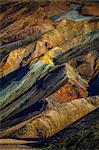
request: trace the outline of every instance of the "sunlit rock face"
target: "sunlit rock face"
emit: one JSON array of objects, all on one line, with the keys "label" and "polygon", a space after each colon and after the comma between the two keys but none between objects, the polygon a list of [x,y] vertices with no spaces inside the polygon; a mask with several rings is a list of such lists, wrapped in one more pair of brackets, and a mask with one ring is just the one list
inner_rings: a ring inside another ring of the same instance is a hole
[{"label": "sunlit rock face", "polygon": [[[5,63],[1,65],[3,73],[1,76],[7,75],[9,73],[19,68],[20,66],[25,65],[29,63],[34,59],[39,57],[47,51],[54,47],[58,46],[63,47],[64,44],[64,50],[68,48],[68,49],[72,47],[70,44],[75,43],[75,46],[84,44],[90,42],[91,35],[90,36],[87,40],[85,39],[84,38],[83,35],[86,35],[86,39],[87,38],[86,34],[95,30],[97,30],[99,25],[98,24],[97,20],[91,21],[92,19],[92,17],[87,18],[87,20],[83,18],[83,20],[79,22],[74,19],[74,23],[71,19],[70,17],[69,21],[65,15],[65,20],[62,20],[62,14],[61,13],[61,18],[59,17],[61,20],[62,21],[58,22],[56,20],[55,26],[56,24],[56,29],[53,29],[45,33],[40,37],[38,41],[35,41],[28,45],[24,48],[21,48],[13,50],[9,55]],[[80,42],[78,38],[82,38],[82,40]],[[98,38],[97,32],[96,34],[96,38]],[[75,42],[70,42],[71,40]],[[66,15],[68,16],[68,12]],[[78,14],[78,18],[79,20],[79,16]],[[72,15],[73,14],[69,15],[72,16]],[[93,40],[91,42],[93,42],[94,38]],[[77,42],[79,41],[79,43]],[[17,62],[16,60],[17,58]],[[57,16],[56,17],[57,19]]]},{"label": "sunlit rock face", "polygon": [[82,79],[79,75],[74,68],[67,64],[66,65],[66,70],[68,78],[68,81],[65,83],[64,84],[60,89],[53,94],[47,98],[50,102],[51,98],[52,100],[57,101],[61,103],[68,102],[74,99],[82,97],[86,97],[88,96],[87,89],[86,91],[88,84],[86,81],[87,80]]},{"label": "sunlit rock face", "polygon": [[16,138],[40,138],[51,137],[66,127],[99,107],[99,83],[99,44],[99,5],[97,1],[85,0],[56,0],[50,1],[40,0],[31,1],[33,0],[23,1],[18,0],[12,1],[7,1],[3,0],[1,7],[0,20],[1,21],[0,36],[1,37],[0,44],[0,120],[1,124],[0,137],[5,138],[5,137]]},{"label": "sunlit rock face", "polygon": [[58,107],[54,108],[51,110],[46,111],[42,116],[37,118],[32,121],[30,121],[22,127],[20,123],[20,126],[18,132],[16,127],[10,131],[7,132],[8,135],[11,135],[11,137],[24,138],[32,138],[49,137],[53,135],[68,125],[72,123],[76,120],[87,114],[99,106],[99,97],[92,97],[94,98],[90,98],[74,99],[76,100],[69,102],[71,103],[65,103],[62,105]]}]

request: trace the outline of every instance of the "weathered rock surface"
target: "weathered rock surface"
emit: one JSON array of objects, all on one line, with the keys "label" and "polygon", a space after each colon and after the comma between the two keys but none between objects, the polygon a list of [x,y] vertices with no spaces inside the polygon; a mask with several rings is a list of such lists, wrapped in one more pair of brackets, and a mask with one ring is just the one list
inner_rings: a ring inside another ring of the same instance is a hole
[{"label": "weathered rock surface", "polygon": [[[42,137],[41,141],[38,139],[29,139],[25,141],[26,140],[16,140],[16,141],[12,139],[8,139],[4,138],[5,139],[0,139],[0,148],[3,149],[9,149],[11,148],[13,150],[21,149],[42,150],[50,150],[55,149],[53,150],[68,149],[72,149],[76,148],[77,149],[81,148],[88,149],[94,149],[94,146],[97,150],[98,146],[98,137],[99,123],[98,119],[99,109],[97,109],[90,113],[74,123],[67,127],[57,134],[52,137],[47,139],[43,138]],[[12,142],[13,140],[13,144]],[[15,145],[14,143],[15,141]],[[36,148],[33,148],[34,147]]]},{"label": "weathered rock surface", "polygon": [[[92,28],[92,32],[86,34],[87,28],[84,28],[84,32],[83,30],[80,25],[79,31],[80,29],[80,32],[82,30],[81,36],[78,31],[78,27],[76,28],[72,27],[73,31],[67,32],[68,31],[68,27],[71,25],[69,24],[65,22],[65,25],[63,25],[56,28],[58,29],[55,29],[44,34],[41,37],[37,42],[38,43],[34,42],[28,45],[24,48],[20,48],[15,50],[10,53],[5,63],[1,62],[1,77],[6,75],[11,72],[19,68],[20,66],[25,65],[29,63],[34,59],[39,57],[44,54],[44,52],[48,51],[49,50],[53,47],[59,46],[64,48],[62,49],[67,52],[70,49],[77,46],[82,46],[82,48],[84,44],[88,45],[92,43],[99,38],[99,32],[96,27],[97,26],[97,22],[96,25],[95,27],[94,25],[94,31]],[[84,52],[82,53],[88,53],[86,52],[91,48],[87,48],[87,51],[85,52],[85,50],[81,50]],[[95,43],[94,48],[96,45],[96,47],[94,51],[97,51],[97,46]],[[3,52],[1,49],[1,56]],[[88,28],[89,28],[91,32],[90,26]],[[82,36],[82,34],[83,34],[85,35]],[[18,59],[18,61],[15,60]],[[68,39],[63,39],[66,38]],[[72,39],[72,43],[71,41]],[[67,24],[67,27],[66,25]],[[65,41],[66,40],[68,41]],[[67,59],[66,60],[67,62]]]},{"label": "weathered rock surface", "polygon": [[[55,105],[57,101],[61,103],[66,102],[68,102],[75,99],[82,97],[87,97],[88,95],[88,94],[86,90],[86,89],[88,85],[89,84],[85,81],[87,80],[82,79],[73,67],[72,67],[68,64],[66,64],[66,70],[68,78],[68,82],[63,84],[66,84],[64,85],[57,91],[53,94],[47,98],[47,100],[52,102],[52,104],[54,101]],[[51,100],[52,98],[52,101]]]},{"label": "weathered rock surface", "polygon": [[94,1],[90,0],[85,0],[87,1],[84,0],[80,1],[82,0],[77,1],[79,0],[69,0],[65,1],[69,4],[71,5],[69,6],[72,6],[74,3],[74,7],[70,7],[70,8],[74,9],[75,6],[77,10],[78,7],[78,9],[82,14],[87,15],[95,16],[99,16],[99,4],[98,0],[92,0]]},{"label": "weathered rock surface", "polygon": [[84,6],[82,10],[82,14],[86,15],[99,16],[99,5],[93,6],[95,5],[91,6]]},{"label": "weathered rock surface", "polygon": [[[80,12],[73,10],[71,10],[65,13],[62,13],[51,17],[51,20],[54,21],[59,21],[63,19],[66,19],[71,20],[77,22],[84,21],[93,20],[93,17],[89,16],[83,16],[78,13]],[[97,18],[97,17],[96,16],[96,18]]]},{"label": "weathered rock surface", "polygon": [[[1,120],[3,120],[8,116],[11,114],[11,116],[15,115],[16,114],[30,106],[37,101],[41,99],[46,97],[55,91],[61,86],[65,83],[67,84],[67,90],[70,83],[70,87],[69,88],[75,84],[76,87],[72,88],[74,91],[76,88],[76,96],[74,96],[75,98],[84,96],[83,97],[87,96],[86,88],[87,86],[87,82],[79,76],[73,68],[67,64],[68,65],[65,65],[54,67],[54,63],[52,60],[56,59],[57,60],[58,55],[62,54],[61,53],[61,50],[58,48],[54,48],[41,57],[40,60],[30,65],[30,68],[27,68],[27,70],[26,75],[24,75],[20,74],[20,70],[17,71],[17,74],[19,74],[18,79],[16,78],[15,77],[13,73],[12,78],[9,83],[4,83],[8,80],[9,76],[8,78],[1,79],[1,83],[3,79],[3,81],[4,85],[0,88],[2,88],[0,93],[1,101],[0,110],[1,108]],[[52,87],[52,84],[54,84],[56,85]],[[74,97],[70,98],[69,96],[69,99],[71,99]],[[23,70],[24,71],[25,67]],[[55,78],[54,76],[55,74]],[[24,104],[25,102],[25,106]]]},{"label": "weathered rock surface", "polygon": [[[54,77],[55,84],[58,84],[56,87],[60,85],[62,80],[64,81],[65,80],[66,70],[65,72],[65,67],[64,65],[55,67],[52,66],[54,66],[53,59],[59,55],[60,53],[60,51],[57,47],[56,49],[52,49],[52,51],[48,52],[48,54],[44,56],[41,57],[39,61],[36,61],[29,66],[26,66],[23,70],[25,74],[22,74],[20,69],[17,71],[18,77],[16,77],[16,72],[14,75],[13,73],[9,82],[9,78],[11,77],[1,79],[1,83],[3,84],[5,84],[1,86],[0,98],[1,96],[0,102],[1,102],[0,106],[1,112],[1,116],[0,116],[3,120],[4,115],[6,118],[6,114],[8,116],[11,112],[15,111],[19,106],[20,105],[22,111],[22,103],[26,108],[26,104],[27,100],[31,99],[29,103],[27,103],[27,107],[30,105],[38,99],[38,100],[43,98],[52,93],[49,93],[52,92],[57,88],[55,88],[51,89],[53,78],[51,77]],[[55,77],[53,75],[56,73],[57,78],[55,80]],[[47,93],[45,92],[48,90],[50,91]],[[40,92],[40,95],[36,93]],[[8,105],[11,103],[12,106]],[[60,84],[58,83],[59,81],[60,79]],[[36,96],[33,96],[33,92],[34,94]],[[43,89],[47,88],[46,89],[46,91]],[[9,107],[6,108],[6,105],[7,106]],[[4,106],[5,108],[3,111]],[[42,92],[43,90],[44,92],[44,93]],[[23,96],[23,101],[22,99]],[[37,85],[36,83],[37,81]],[[48,84],[48,88],[47,87]],[[25,106],[24,104],[25,102]],[[52,80],[49,80],[50,79]],[[12,103],[13,102],[15,103]],[[19,110],[20,112],[20,109]]]},{"label": "weathered rock surface", "polygon": [[[7,1],[3,0],[1,3],[0,22],[1,22],[0,31],[0,82],[0,137],[7,138],[4,144],[4,140],[0,140],[3,144],[0,143],[0,148],[4,148],[7,144],[14,147],[16,142],[17,148],[31,148],[31,144],[43,143],[46,139],[46,137],[51,137],[69,125],[91,112],[99,107],[99,35],[99,13],[98,9],[99,5],[97,1],[83,0],[61,0],[47,1],[43,0],[39,1],[38,0],[32,1],[31,0],[25,1],[15,0],[12,2],[11,0]],[[86,136],[85,132],[82,137]],[[32,139],[36,137],[36,141]],[[76,137],[72,139],[79,139]],[[8,137],[13,139],[8,139]]]},{"label": "weathered rock surface", "polygon": [[[16,7],[16,3],[9,4],[7,5],[9,6],[5,5],[5,12],[4,10],[1,14],[1,32],[0,30],[1,38],[1,45],[4,45],[9,43],[14,42],[18,40],[21,40],[27,37],[32,36],[41,32],[47,31],[53,28],[53,26],[49,21],[47,18],[52,15],[55,14],[59,13],[57,12],[62,12],[66,11],[67,8],[68,10],[67,6],[62,3],[58,4],[57,2],[50,3],[45,1],[46,2],[40,3],[34,2],[30,0],[31,1],[24,1],[26,2],[19,1]],[[8,17],[10,18],[5,18],[6,15],[10,16]],[[44,7],[45,6],[47,7]]]},{"label": "weathered rock surface", "polygon": [[99,107],[99,97],[97,96],[98,97],[84,98],[80,99],[76,99],[70,102],[65,104],[65,103],[57,107],[57,106],[52,109],[45,112],[41,117],[37,117],[37,118],[24,123],[22,123],[13,127],[11,129],[3,130],[5,131],[1,132],[1,136],[9,136],[16,138],[14,137],[21,138],[30,138],[45,137],[49,137],[53,135],[64,128],[72,123],[90,112],[98,107]]},{"label": "weathered rock surface", "polygon": [[[65,64],[64,66],[58,67],[54,67],[52,72],[46,64],[46,68],[48,67],[49,70],[47,70],[46,69],[45,75],[44,75],[38,79],[33,83],[32,80],[33,77],[30,78],[31,84],[29,84],[29,76],[30,75],[26,75],[28,78],[26,80],[28,81],[26,85],[27,88],[27,90],[23,87],[26,86],[18,83],[20,83],[24,81],[24,75],[19,81],[15,80],[11,82],[12,83],[8,83],[8,86],[4,85],[5,88],[2,89],[0,95],[1,93],[0,97],[2,98],[1,105],[0,104],[1,108],[0,114],[1,112],[2,128],[3,128],[8,125],[10,126],[11,123],[14,124],[16,122],[21,119],[21,121],[29,117],[29,115],[28,114],[24,114],[26,115],[22,117],[22,114],[23,111],[28,111],[27,108],[29,107],[37,101],[41,100],[39,99],[45,98],[52,93],[55,92],[52,96],[47,97],[48,103],[47,107],[50,107],[51,103],[55,103],[58,102],[62,103],[67,101],[67,102],[77,98],[83,97],[87,97],[88,95],[87,89],[88,85],[87,81],[81,78],[74,68],[69,65],[70,64]],[[40,59],[43,61],[50,63],[50,61],[53,66],[54,64],[46,55]],[[19,86],[20,88],[20,84],[21,86],[21,91],[17,92],[17,95],[16,92]],[[8,120],[12,118],[14,118],[13,119],[12,123]],[[40,76],[41,74],[41,65],[40,68],[37,69],[40,70]],[[33,116],[32,112],[35,113],[32,109],[31,113]],[[34,74],[38,74],[37,70]],[[55,74],[55,78],[52,78],[54,74]],[[15,117],[13,116],[21,116],[21,117]],[[13,82],[14,82],[15,86],[13,86]],[[53,88],[52,84],[55,84]],[[55,91],[58,89],[59,89],[56,93]],[[29,70],[28,73],[26,74],[29,74]],[[42,79],[47,78],[44,80]],[[50,82],[48,80],[49,78]],[[25,83],[27,81],[23,82]],[[11,92],[8,91],[12,91],[12,93]],[[12,94],[14,93],[15,91],[15,94]],[[44,106],[46,104],[45,102]],[[38,93],[37,95],[35,94]],[[23,96],[23,100],[22,98]],[[25,102],[25,106],[24,104]]]}]

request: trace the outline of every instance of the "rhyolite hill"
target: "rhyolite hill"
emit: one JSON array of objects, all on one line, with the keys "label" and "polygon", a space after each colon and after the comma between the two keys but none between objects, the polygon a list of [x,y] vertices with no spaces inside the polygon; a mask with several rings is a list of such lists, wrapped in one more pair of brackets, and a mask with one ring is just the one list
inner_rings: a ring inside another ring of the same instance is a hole
[{"label": "rhyolite hill", "polygon": [[99,120],[98,116],[99,110],[99,35],[99,5],[98,0],[93,1],[89,0],[47,0],[21,0],[8,0],[10,1],[1,0],[0,23],[1,21],[0,30],[0,104],[0,149],[41,149],[94,149],[98,149],[99,134]]}]

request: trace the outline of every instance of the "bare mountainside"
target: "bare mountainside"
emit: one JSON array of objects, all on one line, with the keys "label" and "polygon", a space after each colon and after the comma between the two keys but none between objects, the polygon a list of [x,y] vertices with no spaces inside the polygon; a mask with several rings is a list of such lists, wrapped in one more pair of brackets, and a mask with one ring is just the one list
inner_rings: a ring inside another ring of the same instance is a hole
[{"label": "bare mountainside", "polygon": [[61,150],[66,149],[84,150],[98,149],[99,134],[99,119],[98,115],[99,111],[99,5],[98,0],[93,1],[89,0],[47,0],[21,0],[8,0],[10,1],[1,0],[0,19],[1,24],[0,27],[0,149],[21,149],[46,150],[57,149]]}]

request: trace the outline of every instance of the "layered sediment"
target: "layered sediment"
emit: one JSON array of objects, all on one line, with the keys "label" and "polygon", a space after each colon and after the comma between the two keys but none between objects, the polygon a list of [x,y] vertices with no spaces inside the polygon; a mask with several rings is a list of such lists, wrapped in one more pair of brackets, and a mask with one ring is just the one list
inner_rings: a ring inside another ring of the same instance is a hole
[{"label": "layered sediment", "polygon": [[23,143],[27,147],[28,142],[27,139],[38,138],[42,139],[50,138],[65,128],[81,118],[97,109],[99,106],[99,91],[98,93],[99,85],[99,25],[99,5],[97,1],[83,0],[78,1],[74,0],[52,1],[30,1],[22,1],[16,0],[12,2],[11,0],[7,1],[3,0],[1,3],[0,22],[1,20],[0,33],[0,108],[0,120],[1,124],[0,135],[1,138],[6,138],[5,145],[17,142],[19,146]]}]

